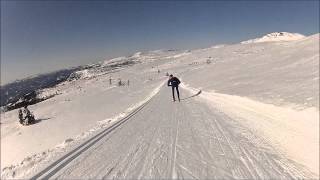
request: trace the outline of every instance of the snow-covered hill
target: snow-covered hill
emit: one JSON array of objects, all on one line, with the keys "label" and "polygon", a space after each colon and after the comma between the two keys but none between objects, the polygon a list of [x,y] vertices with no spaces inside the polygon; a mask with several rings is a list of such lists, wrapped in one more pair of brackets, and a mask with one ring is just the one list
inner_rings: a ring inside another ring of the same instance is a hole
[{"label": "snow-covered hill", "polygon": [[241,42],[243,44],[256,43],[265,42],[269,42],[286,41],[292,41],[299,40],[305,38],[305,36],[301,34],[297,33],[281,32],[274,32],[269,34],[268,34],[262,37],[245,41]]},{"label": "snow-covered hill", "polygon": [[[22,126],[17,123],[17,110],[1,113],[1,178],[24,178],[29,177],[64,155],[99,132],[109,127],[133,112],[138,107],[145,106],[147,110],[137,113],[134,121],[123,126],[123,129],[113,133],[93,150],[99,157],[89,155],[83,158],[86,163],[86,167],[72,163],[70,171],[76,176],[71,177],[67,172],[60,172],[61,177],[70,178],[79,178],[81,172],[90,172],[85,177],[139,178],[165,178],[183,175],[190,178],[211,178],[215,177],[236,178],[313,178],[319,176],[319,136],[319,33],[305,38],[297,34],[278,33],[249,41],[270,43],[243,43],[217,46],[201,49],[184,51],[176,50],[161,50],[146,52],[138,52],[131,56],[111,59],[91,66],[87,69],[74,72],[73,77],[55,87],[42,90],[43,96],[58,94],[50,99],[29,107],[38,120],[33,126]],[[171,103],[170,90],[162,86],[167,79],[166,73],[177,75],[182,80],[181,95],[185,100],[178,104]],[[216,172],[216,176],[205,173],[201,171]],[[104,162],[90,162],[90,159],[101,160]],[[194,97],[200,88],[202,93]],[[153,99],[150,104],[145,104],[149,99]],[[152,154],[160,154],[156,158]],[[110,174],[102,174],[110,170]],[[215,162],[207,161],[214,158]],[[179,147],[185,147],[183,152]],[[107,152],[104,157],[101,152]],[[167,167],[173,168],[168,172]],[[97,169],[90,169],[91,165]]]}]

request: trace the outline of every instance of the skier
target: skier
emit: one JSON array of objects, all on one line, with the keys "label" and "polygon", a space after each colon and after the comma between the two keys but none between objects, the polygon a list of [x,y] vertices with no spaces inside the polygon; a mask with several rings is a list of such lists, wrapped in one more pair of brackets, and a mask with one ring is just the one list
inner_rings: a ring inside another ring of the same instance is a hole
[{"label": "skier", "polygon": [[174,103],[175,101],[175,96],[174,89],[176,89],[179,102],[180,102],[180,98],[179,91],[178,87],[180,83],[180,81],[176,76],[175,78],[172,74],[169,76],[168,85],[169,86],[173,87],[172,88],[172,93]]}]

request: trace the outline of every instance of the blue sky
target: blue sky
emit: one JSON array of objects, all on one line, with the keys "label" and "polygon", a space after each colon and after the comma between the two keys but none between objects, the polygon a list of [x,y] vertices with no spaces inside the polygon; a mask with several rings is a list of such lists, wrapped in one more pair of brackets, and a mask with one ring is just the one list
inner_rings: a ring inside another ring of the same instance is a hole
[{"label": "blue sky", "polygon": [[319,1],[306,0],[302,1],[293,0],[289,1],[198,1],[150,1],[117,1],[57,1],[1,1],[1,84],[32,75],[77,65],[90,63],[105,59],[124,55],[128,55],[137,51],[142,51],[160,49],[189,49],[200,48],[222,43],[232,43],[261,36],[267,33],[278,31],[296,32],[307,35],[319,33]]}]

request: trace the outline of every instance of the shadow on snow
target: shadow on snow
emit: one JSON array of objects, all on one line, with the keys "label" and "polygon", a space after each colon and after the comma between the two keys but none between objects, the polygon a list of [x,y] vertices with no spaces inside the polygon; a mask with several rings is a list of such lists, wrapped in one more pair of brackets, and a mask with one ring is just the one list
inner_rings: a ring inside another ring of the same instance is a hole
[{"label": "shadow on snow", "polygon": [[191,96],[184,98],[180,99],[183,100],[187,100],[187,99],[195,97],[201,94],[202,91],[200,89],[197,93]]}]

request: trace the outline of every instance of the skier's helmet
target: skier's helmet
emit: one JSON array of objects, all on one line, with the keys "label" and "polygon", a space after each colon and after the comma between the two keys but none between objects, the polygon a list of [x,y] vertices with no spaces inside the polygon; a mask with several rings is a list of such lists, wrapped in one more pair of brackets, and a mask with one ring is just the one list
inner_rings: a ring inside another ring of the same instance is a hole
[{"label": "skier's helmet", "polygon": [[173,77],[173,75],[171,73],[169,77]]}]

